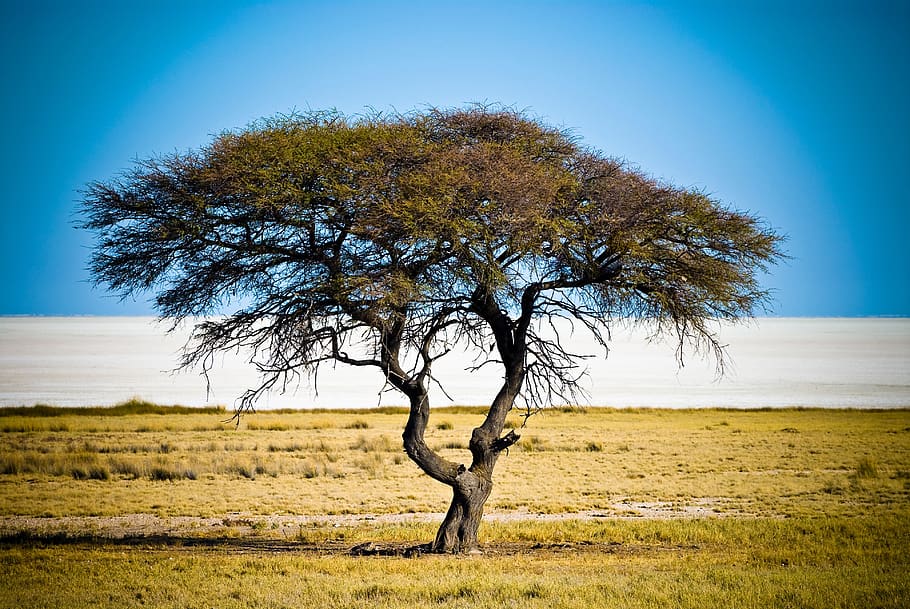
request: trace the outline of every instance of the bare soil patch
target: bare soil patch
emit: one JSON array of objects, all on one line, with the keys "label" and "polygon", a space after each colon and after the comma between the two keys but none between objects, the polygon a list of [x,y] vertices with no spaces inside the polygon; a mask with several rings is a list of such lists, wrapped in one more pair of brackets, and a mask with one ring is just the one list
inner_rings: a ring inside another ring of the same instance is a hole
[{"label": "bare soil patch", "polygon": [[[153,514],[131,514],[115,516],[80,516],[46,517],[10,516],[0,517],[0,537],[60,538],[120,540],[139,539],[187,539],[267,537],[271,539],[292,539],[303,529],[334,528],[442,522],[444,513],[296,515],[262,515],[234,512],[217,517],[175,516],[170,517]],[[611,509],[560,513],[537,513],[525,511],[492,512],[483,516],[486,522],[549,522],[575,520],[627,519],[668,519],[743,516],[748,515],[723,509],[723,499],[702,498],[685,503],[657,502],[620,502],[612,505]]]},{"label": "bare soil patch", "polygon": [[[308,515],[265,515],[230,513],[220,517],[164,516],[153,514],[134,514],[106,517],[37,517],[9,516],[0,518],[0,545],[40,547],[62,545],[142,551],[246,553],[288,553],[335,556],[379,556],[414,558],[428,553],[428,546],[405,542],[373,542],[357,543],[341,540],[308,541],[299,533],[322,529],[338,529],[441,522],[444,513]],[[484,516],[488,522],[552,522],[576,520],[589,521],[611,519],[678,519],[743,515],[719,510],[720,499],[701,499],[683,505],[666,502],[619,502],[610,509],[568,513],[494,512]],[[698,547],[659,547],[608,542],[498,542],[484,543],[478,555],[514,555],[580,553],[636,554],[658,551],[691,551]]]},{"label": "bare soil patch", "polygon": [[[412,559],[431,554],[428,544],[418,544],[403,542],[370,542],[353,544],[335,540],[322,541],[317,543],[275,539],[216,537],[189,537],[169,535],[106,537],[88,534],[80,535],[36,535],[23,531],[16,534],[0,536],[0,548],[9,547],[48,548],[62,546],[100,551],[182,554],[210,553],[220,555],[254,555],[287,554],[310,556],[393,557]],[[698,545],[667,545],[661,546],[615,542],[574,541],[553,543],[527,542],[495,542],[483,543],[480,548],[464,556],[544,556],[598,554],[633,556],[671,552],[684,553],[700,550]]]}]

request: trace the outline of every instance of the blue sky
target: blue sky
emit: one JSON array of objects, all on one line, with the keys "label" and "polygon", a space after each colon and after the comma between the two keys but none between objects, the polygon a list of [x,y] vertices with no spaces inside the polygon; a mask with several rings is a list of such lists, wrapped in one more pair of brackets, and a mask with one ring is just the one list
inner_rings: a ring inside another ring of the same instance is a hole
[{"label": "blue sky", "polygon": [[408,110],[431,105],[449,107],[476,101],[503,102],[575,131],[587,145],[629,160],[657,177],[704,189],[737,208],[753,210],[788,237],[789,260],[765,279],[775,291],[775,316],[910,315],[910,197],[907,186],[910,155],[910,3],[878,1],[834,2],[473,2],[230,2],[0,0],[0,107],[4,119],[0,195],[0,314],[151,314],[147,300],[121,301],[89,285],[85,270],[91,239],[73,227],[79,190],[87,181],[111,178],[137,158],[198,147],[220,131],[293,109],[334,107],[352,114],[369,108]]}]

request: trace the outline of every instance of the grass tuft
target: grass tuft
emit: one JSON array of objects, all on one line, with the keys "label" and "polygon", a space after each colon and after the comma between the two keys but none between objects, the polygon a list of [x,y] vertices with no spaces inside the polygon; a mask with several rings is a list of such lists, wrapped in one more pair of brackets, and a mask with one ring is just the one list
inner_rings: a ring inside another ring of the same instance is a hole
[{"label": "grass tuft", "polygon": [[78,466],[73,467],[71,471],[72,477],[77,480],[109,480],[111,477],[110,471],[105,467],[99,465],[89,466],[90,467]]},{"label": "grass tuft", "polygon": [[367,437],[362,435],[350,446],[354,450],[359,450],[365,452],[392,452],[398,450],[398,448],[387,435],[383,435],[376,437]]},{"label": "grass tuft", "polygon": [[251,421],[247,423],[247,429],[251,431],[257,431],[261,430],[268,431],[277,431],[279,432],[288,431],[292,429],[289,424],[282,422],[277,422],[259,423]]},{"label": "grass tuft", "polygon": [[531,452],[542,452],[551,450],[551,446],[549,441],[536,435],[535,435],[523,439],[517,444],[525,450]]},{"label": "grass tuft", "polygon": [[854,475],[857,479],[866,480],[871,480],[879,478],[880,473],[877,461],[871,457],[865,456],[858,461],[855,470]]}]

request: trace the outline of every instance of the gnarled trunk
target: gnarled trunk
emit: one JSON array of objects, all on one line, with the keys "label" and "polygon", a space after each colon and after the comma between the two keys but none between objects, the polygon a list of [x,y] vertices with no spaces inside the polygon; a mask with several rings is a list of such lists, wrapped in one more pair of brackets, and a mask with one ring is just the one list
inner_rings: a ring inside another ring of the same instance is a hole
[{"label": "gnarled trunk", "polygon": [[488,477],[481,476],[469,470],[464,470],[457,478],[453,490],[453,498],[448,511],[439,529],[432,547],[433,552],[448,553],[469,552],[478,549],[478,532],[485,503],[492,491],[492,480]]},{"label": "gnarled trunk", "polygon": [[429,413],[429,405],[425,394],[413,396],[411,400],[411,413],[403,435],[406,452],[421,469],[432,477],[450,486],[453,490],[453,499],[431,547],[432,551],[442,553],[470,552],[478,549],[478,532],[486,502],[493,488],[492,474],[500,453],[519,440],[519,436],[512,431],[500,438],[506,415],[515,399],[520,383],[520,376],[517,382],[506,382],[494,401],[484,423],[473,431],[469,446],[473,457],[470,468],[447,461],[426,446],[423,437]]},{"label": "gnarled trunk", "polygon": [[432,548],[436,552],[469,552],[478,548],[478,531],[481,521],[485,504],[493,489],[492,474],[500,453],[519,440],[519,436],[512,431],[500,438],[498,432],[491,435],[485,427],[481,426],[474,430],[470,445],[474,458],[472,466],[468,469],[461,466],[452,486],[453,490],[453,498],[445,518],[438,532]]},{"label": "gnarled trunk", "polygon": [[[478,548],[478,531],[485,504],[493,488],[492,473],[499,454],[518,440],[519,436],[512,431],[500,438],[505,417],[490,422],[489,415],[484,424],[473,430],[470,447],[474,459],[470,468],[446,460],[426,445],[424,435],[429,415],[429,407],[426,391],[419,391],[411,395],[411,410],[403,436],[405,452],[427,475],[453,488],[453,499],[431,547],[433,552],[448,553],[469,552]],[[515,393],[503,389],[497,397],[490,412],[500,412],[503,407],[507,411],[514,399]]]},{"label": "gnarled trunk", "polygon": [[404,446],[408,455],[426,474],[453,488],[453,499],[431,547],[434,552],[469,552],[478,549],[478,531],[485,504],[492,491],[492,474],[499,455],[520,439],[514,430],[501,437],[506,417],[519,393],[524,379],[524,330],[512,332],[508,318],[495,305],[495,301],[480,294],[476,303],[479,310],[490,323],[505,366],[504,382],[492,403],[482,424],[473,430],[469,446],[473,461],[469,468],[446,460],[426,445],[424,435],[429,417],[429,404],[427,391],[421,377],[410,383],[401,383],[401,388],[409,397],[411,405],[408,421],[403,434]]}]

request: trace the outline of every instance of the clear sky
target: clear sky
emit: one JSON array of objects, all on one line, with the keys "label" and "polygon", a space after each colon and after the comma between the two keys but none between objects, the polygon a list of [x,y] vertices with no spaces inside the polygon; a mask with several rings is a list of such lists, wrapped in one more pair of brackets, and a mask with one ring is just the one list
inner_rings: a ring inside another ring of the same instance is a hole
[{"label": "clear sky", "polygon": [[0,314],[151,314],[147,300],[122,302],[89,285],[85,270],[91,237],[73,228],[79,188],[91,180],[111,178],[137,158],[198,147],[218,132],[289,110],[335,108],[353,114],[369,108],[407,110],[429,106],[451,107],[475,101],[502,102],[574,131],[588,145],[627,159],[657,177],[704,189],[737,208],[753,210],[788,237],[789,259],[765,280],[775,290],[776,316],[910,315],[910,189],[910,2],[871,0],[691,2],[332,1],[290,2],[93,0],[0,0],[0,106],[4,120],[0,153]]}]

